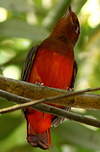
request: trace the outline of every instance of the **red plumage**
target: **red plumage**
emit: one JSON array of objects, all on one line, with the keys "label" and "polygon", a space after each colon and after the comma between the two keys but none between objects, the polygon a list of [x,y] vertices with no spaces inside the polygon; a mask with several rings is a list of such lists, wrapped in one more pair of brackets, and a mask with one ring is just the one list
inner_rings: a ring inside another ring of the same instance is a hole
[{"label": "red plumage", "polygon": [[[79,23],[76,15],[72,12],[70,8],[69,9],[68,14],[63,17],[59,20],[50,36],[45,40],[37,47],[36,48],[32,48],[28,55],[26,62],[25,68],[23,73],[22,80],[27,81],[31,83],[39,83],[43,85],[55,88],[66,89],[72,88],[74,84],[76,70],[76,66],[73,49],[79,35]],[[50,130],[52,122],[56,117],[56,116],[38,111],[30,107],[31,108],[28,108],[24,111],[27,122],[27,139],[30,144],[35,147],[39,147],[43,149],[48,149],[51,143]]]}]

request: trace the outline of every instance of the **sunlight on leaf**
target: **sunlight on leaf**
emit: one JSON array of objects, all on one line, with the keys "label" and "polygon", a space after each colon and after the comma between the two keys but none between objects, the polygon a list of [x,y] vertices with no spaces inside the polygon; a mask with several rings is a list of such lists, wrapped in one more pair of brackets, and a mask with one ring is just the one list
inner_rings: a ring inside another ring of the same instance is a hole
[{"label": "sunlight on leaf", "polygon": [[0,7],[0,22],[2,22],[6,20],[7,18],[7,14],[8,16],[7,11],[5,8]]}]

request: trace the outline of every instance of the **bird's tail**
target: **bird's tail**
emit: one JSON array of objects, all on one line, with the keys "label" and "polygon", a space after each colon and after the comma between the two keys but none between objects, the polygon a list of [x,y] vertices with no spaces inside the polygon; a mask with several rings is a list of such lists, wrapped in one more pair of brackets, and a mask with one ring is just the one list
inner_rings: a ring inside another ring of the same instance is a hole
[{"label": "bird's tail", "polygon": [[50,147],[51,141],[50,131],[50,127],[45,128],[47,122],[48,122],[47,118],[48,120],[48,115],[40,112],[38,111],[36,111],[30,108],[26,108],[28,109],[24,110],[25,117],[27,122],[27,141],[34,147],[39,147],[43,149],[48,149]]},{"label": "bird's tail", "polygon": [[32,134],[27,134],[27,141],[34,147],[39,147],[43,149],[48,149],[50,145],[50,129],[48,129],[48,130],[42,133],[34,135]]}]

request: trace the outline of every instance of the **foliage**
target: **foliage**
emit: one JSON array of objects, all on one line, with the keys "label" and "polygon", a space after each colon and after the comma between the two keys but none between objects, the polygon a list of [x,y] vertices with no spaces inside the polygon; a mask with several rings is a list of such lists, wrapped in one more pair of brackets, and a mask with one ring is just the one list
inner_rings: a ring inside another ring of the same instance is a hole
[{"label": "foliage", "polygon": [[[81,89],[91,87],[100,87],[100,54],[99,50],[100,46],[100,23],[99,23],[93,27],[89,24],[89,15],[84,16],[83,9],[85,5],[89,0],[32,0],[15,0],[17,1],[9,0],[10,1],[4,0],[0,0],[0,9],[4,7],[7,14],[5,21],[0,22],[0,74],[4,75],[4,76],[13,78],[20,79],[20,76],[25,57],[28,51],[31,47],[40,43],[44,39],[45,39],[52,29],[53,26],[60,16],[61,17],[65,12],[70,2],[75,12],[77,12],[80,21],[81,27],[81,31],[80,38],[77,45],[75,49],[75,55],[77,60],[78,66],[78,73],[76,83],[76,89],[80,90]],[[74,152],[94,152],[100,149],[100,130],[96,128],[89,127],[84,125],[69,121],[66,121],[56,129],[53,129],[52,138],[53,140],[52,147],[49,151],[61,152],[65,151]],[[28,151],[32,152],[36,151],[37,152],[42,152],[42,150],[33,148],[27,144],[25,138],[26,134],[26,130],[24,117],[21,112],[14,112],[10,114],[0,115],[0,152],[28,152]],[[100,118],[99,111],[87,110],[89,111],[76,111],[82,114],[92,116],[96,118]],[[6,102],[1,97],[0,103],[0,107],[5,107],[10,104]]]}]

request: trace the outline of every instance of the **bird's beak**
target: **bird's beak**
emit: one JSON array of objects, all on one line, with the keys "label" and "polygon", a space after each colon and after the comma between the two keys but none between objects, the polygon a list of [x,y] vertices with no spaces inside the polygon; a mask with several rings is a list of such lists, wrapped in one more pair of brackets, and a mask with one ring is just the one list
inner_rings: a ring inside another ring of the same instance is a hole
[{"label": "bird's beak", "polygon": [[72,11],[71,6],[69,6],[68,9],[68,10],[69,15]]},{"label": "bird's beak", "polygon": [[70,5],[67,9],[66,13],[65,14],[66,18],[68,15],[69,17],[72,11],[71,7]]}]

